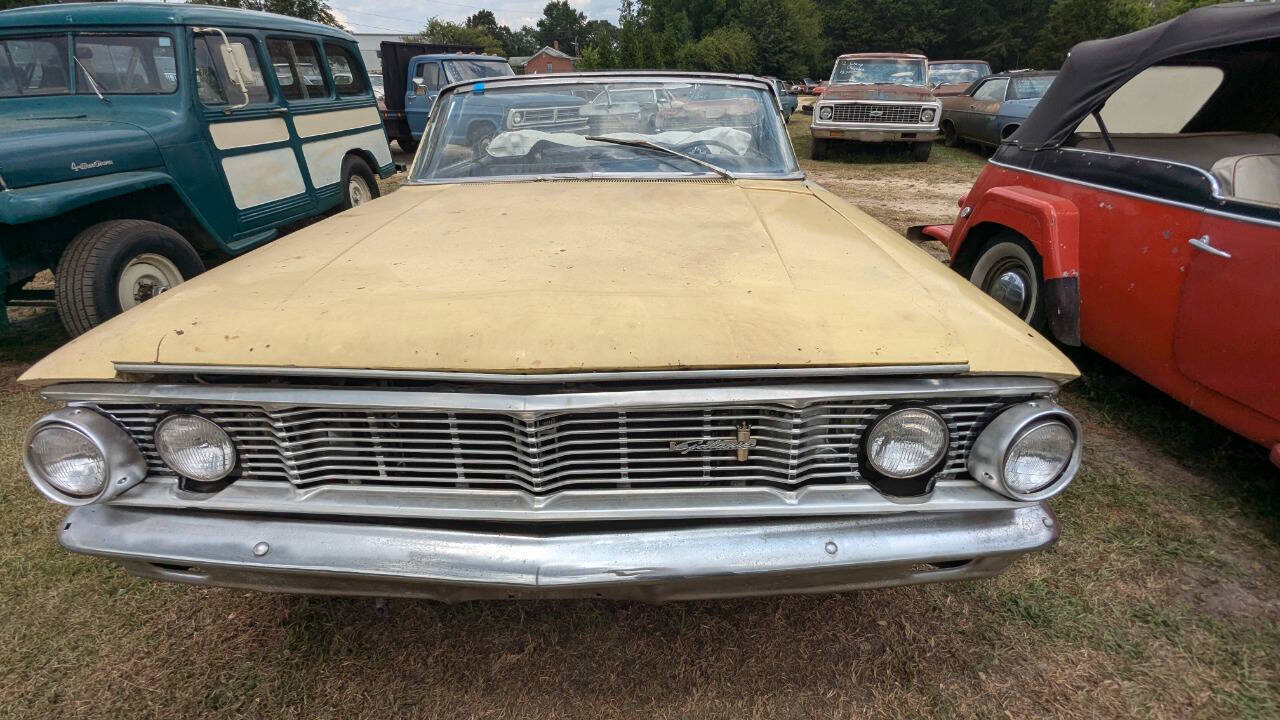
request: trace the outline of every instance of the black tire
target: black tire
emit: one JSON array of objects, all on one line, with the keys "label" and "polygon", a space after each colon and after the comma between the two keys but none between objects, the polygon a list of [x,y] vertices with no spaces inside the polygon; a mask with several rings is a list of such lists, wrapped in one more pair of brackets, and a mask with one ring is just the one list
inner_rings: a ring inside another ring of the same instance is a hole
[{"label": "black tire", "polygon": [[485,152],[489,143],[496,135],[496,128],[488,122],[482,122],[471,127],[468,133],[468,143],[472,150],[474,157],[481,157]]},{"label": "black tire", "polygon": [[960,140],[953,123],[947,121],[942,124],[943,142],[946,147],[954,148],[960,146]]},{"label": "black tire", "polygon": [[1002,141],[1007,139],[1018,130],[1020,126],[1016,124],[1012,124],[1014,125],[1009,125],[1002,129],[1001,134],[1001,139]]},{"label": "black tire", "polygon": [[396,141],[402,151],[409,153],[415,153],[418,147],[419,143],[410,136],[403,136],[396,139]]},{"label": "black tire", "polygon": [[828,140],[819,138],[812,138],[810,156],[813,161],[822,161],[826,159],[828,152]]},{"label": "black tire", "polygon": [[914,161],[919,162],[927,162],[930,156],[933,145],[933,142],[914,142],[912,145],[912,156]]},{"label": "black tire", "polygon": [[[94,225],[79,233],[64,250],[55,270],[55,299],[61,321],[69,334],[76,336],[122,312],[119,290],[122,272],[136,259],[148,254],[162,256],[175,266],[184,281],[204,271],[204,264],[196,250],[178,233],[167,226],[144,220],[113,220]],[[154,287],[156,294],[167,288]]]},{"label": "black tire", "polygon": [[[1038,253],[1026,239],[1010,230],[994,236],[981,247],[966,271],[969,280],[982,291],[995,299],[1029,325],[1042,332],[1047,328],[1046,317],[1042,261]],[[1018,292],[1019,283],[1022,289]]]},{"label": "black tire", "polygon": [[346,210],[379,197],[380,193],[377,178],[367,163],[357,155],[349,155],[344,158],[341,175],[342,209]]}]

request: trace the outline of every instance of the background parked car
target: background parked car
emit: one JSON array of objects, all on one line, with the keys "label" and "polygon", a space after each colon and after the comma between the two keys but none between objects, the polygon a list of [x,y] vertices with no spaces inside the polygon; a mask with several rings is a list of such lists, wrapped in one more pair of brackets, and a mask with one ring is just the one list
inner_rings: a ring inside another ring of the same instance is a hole
[{"label": "background parked car", "polygon": [[775,77],[768,78],[773,84],[784,116],[784,120],[788,122],[798,107],[798,98],[783,81]]},{"label": "background parked car", "polygon": [[1016,131],[1040,100],[1057,75],[1056,71],[1034,72],[1017,71],[992,75],[974,83],[962,93],[941,98],[942,115],[941,128],[945,145],[955,148],[963,139],[989,146],[997,145]]},{"label": "background parked car", "polygon": [[[378,178],[395,170],[355,38],[333,27],[275,15],[197,5],[121,4],[70,4],[0,12],[0,119],[6,130],[0,149],[0,266],[7,298],[56,303],[68,333],[79,333],[202,272],[209,262],[242,253],[275,238],[278,227],[339,207],[351,207],[379,195]],[[23,290],[25,284],[44,268],[56,271],[53,293]]]},{"label": "background parked car", "polygon": [[1280,6],[1260,3],[1205,7],[1163,24],[1120,37],[1077,45],[1048,92],[1011,141],[1002,144],[965,199],[955,225],[918,229],[948,245],[955,269],[1026,321],[1068,344],[1085,344],[1202,413],[1271,450],[1272,460],[1280,465],[1280,255],[1280,118],[1270,104],[1255,99],[1273,97],[1280,84],[1273,69],[1280,63]]},{"label": "background parked car", "polygon": [[935,96],[940,98],[945,96],[961,94],[979,79],[991,74],[991,67],[986,61],[978,60],[945,60],[941,61],[929,61],[929,80]]}]

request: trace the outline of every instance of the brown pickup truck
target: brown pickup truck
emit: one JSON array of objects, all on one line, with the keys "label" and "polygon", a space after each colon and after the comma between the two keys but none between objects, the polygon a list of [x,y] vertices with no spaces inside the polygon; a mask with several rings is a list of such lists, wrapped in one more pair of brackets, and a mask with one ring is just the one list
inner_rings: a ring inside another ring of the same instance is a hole
[{"label": "brown pickup truck", "polygon": [[834,67],[828,89],[816,104],[811,125],[811,158],[817,160],[825,159],[830,142],[847,141],[874,142],[903,142],[911,145],[914,159],[921,162],[927,161],[934,140],[938,137],[940,106],[928,85],[928,62],[926,56],[897,53],[860,53],[839,56]]}]

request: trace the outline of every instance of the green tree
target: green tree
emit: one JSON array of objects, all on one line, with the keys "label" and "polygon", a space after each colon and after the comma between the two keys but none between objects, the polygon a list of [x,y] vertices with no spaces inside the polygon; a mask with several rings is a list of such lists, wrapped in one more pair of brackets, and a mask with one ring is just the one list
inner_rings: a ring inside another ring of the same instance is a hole
[{"label": "green tree", "polygon": [[290,16],[322,23],[342,28],[341,23],[336,19],[329,4],[323,0],[191,0],[201,4],[261,11]]},{"label": "green tree", "polygon": [[501,54],[505,51],[502,43],[480,27],[469,27],[464,24],[442,20],[437,17],[432,17],[424,28],[418,33],[417,38],[426,43],[472,45],[480,47],[484,53]]},{"label": "green tree", "polygon": [[683,69],[716,72],[756,72],[757,49],[750,33],[738,26],[732,25],[715,29],[695,42],[687,43],[678,50],[677,65]]},{"label": "green tree", "polygon": [[542,18],[538,19],[536,32],[539,43],[543,46],[552,46],[558,41],[562,51],[572,54],[577,54],[586,24],[585,14],[573,8],[567,0],[554,0],[545,5]]},{"label": "green tree", "polygon": [[1147,24],[1148,14],[1135,0],[1055,0],[1030,54],[1031,61],[1036,67],[1051,68],[1060,67],[1071,47],[1085,40],[1111,37],[1131,32]]}]

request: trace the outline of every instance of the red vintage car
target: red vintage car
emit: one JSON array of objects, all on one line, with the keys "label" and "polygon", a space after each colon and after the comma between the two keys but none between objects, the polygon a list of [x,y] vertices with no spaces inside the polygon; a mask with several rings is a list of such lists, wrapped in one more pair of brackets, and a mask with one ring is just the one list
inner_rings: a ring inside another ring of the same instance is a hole
[{"label": "red vintage car", "polygon": [[1083,43],[1074,48],[1055,83],[1018,131],[1002,144],[964,199],[955,225],[913,228],[913,233],[941,240],[951,252],[954,268],[1026,321],[1066,344],[1089,346],[1199,412],[1271,450],[1271,460],[1280,466],[1280,117],[1274,100],[1280,93],[1280,5],[1259,3],[1213,6],[1194,10],[1163,24],[1117,38]]}]

